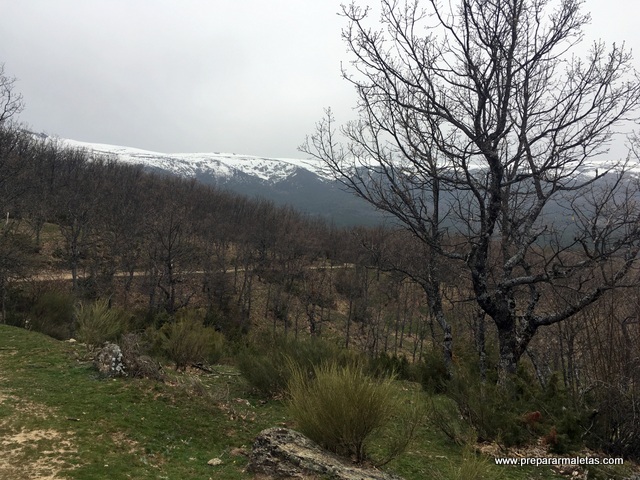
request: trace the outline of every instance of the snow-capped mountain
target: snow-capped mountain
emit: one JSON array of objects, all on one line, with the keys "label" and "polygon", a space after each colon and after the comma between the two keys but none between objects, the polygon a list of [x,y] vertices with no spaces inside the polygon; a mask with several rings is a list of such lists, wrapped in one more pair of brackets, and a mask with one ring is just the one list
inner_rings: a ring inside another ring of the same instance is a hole
[{"label": "snow-capped mountain", "polygon": [[[322,162],[314,159],[269,158],[231,153],[164,153],[149,151],[131,147],[85,142],[68,139],[57,139],[65,145],[74,148],[79,148],[115,158],[119,161],[185,177],[197,178],[210,177],[220,184],[235,179],[246,177],[258,180],[267,184],[276,184],[286,180],[299,173],[310,174],[325,182],[332,182],[332,177]],[[603,170],[611,166],[611,159],[605,155],[592,158],[577,170],[575,174],[593,176],[599,168]],[[627,169],[640,174],[640,165],[628,165]]]},{"label": "snow-capped mountain", "polygon": [[300,170],[305,170],[317,176],[323,180],[330,180],[320,161],[283,158],[269,158],[229,153],[179,153],[171,154],[149,151],[136,148],[85,142],[67,139],[59,139],[63,144],[70,147],[84,149],[107,156],[112,156],[123,162],[147,167],[168,172],[185,177],[198,177],[203,175],[209,175],[215,177],[221,181],[243,174],[266,182],[275,183],[285,180]]},{"label": "snow-capped mountain", "polygon": [[[322,217],[339,225],[371,225],[380,223],[384,217],[367,203],[342,189],[332,178],[321,161],[284,158],[269,158],[229,153],[160,153],[129,147],[77,141],[57,138],[58,142],[64,146],[82,149],[129,164],[140,165],[147,170],[159,173],[197,179],[201,182],[253,197],[265,198],[281,205],[289,205],[310,216]],[[606,155],[596,157],[573,173],[577,175],[589,177],[612,167],[611,158]],[[627,165],[633,176],[640,176],[640,164]],[[46,138],[44,134],[38,136]]]},{"label": "snow-capped mountain", "polygon": [[150,151],[129,147],[78,141],[58,138],[57,142],[66,147],[79,148],[132,165],[140,165],[147,170],[159,173],[197,179],[201,182],[253,197],[265,198],[281,205],[289,205],[306,214],[323,218],[341,225],[366,224],[371,225],[381,222],[381,215],[365,202],[342,190],[330,176],[321,161],[284,158],[269,158],[229,153],[176,153],[170,154]]}]

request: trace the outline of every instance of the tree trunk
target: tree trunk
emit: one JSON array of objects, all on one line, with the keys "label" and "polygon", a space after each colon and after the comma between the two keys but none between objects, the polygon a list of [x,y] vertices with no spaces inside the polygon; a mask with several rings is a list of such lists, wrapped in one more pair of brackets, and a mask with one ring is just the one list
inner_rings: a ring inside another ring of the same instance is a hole
[{"label": "tree trunk", "polygon": [[507,385],[515,374],[517,369],[516,346],[516,340],[515,329],[511,328],[504,328],[498,327],[499,356],[498,375],[498,384],[503,385]]},{"label": "tree trunk", "polygon": [[499,353],[499,361],[498,384],[505,385],[509,383],[511,377],[516,374],[518,362],[525,352],[530,341],[537,329],[534,324],[522,319],[520,323],[517,318],[510,317],[505,320],[500,319],[498,320],[494,319],[498,331]]},{"label": "tree trunk", "polygon": [[1,309],[2,318],[0,321],[0,323],[5,324],[6,324],[7,310],[6,312],[7,290],[5,283],[4,284],[4,280],[0,286],[1,292],[1,300],[2,304]]},{"label": "tree trunk", "polygon": [[452,364],[453,350],[453,341],[451,325],[447,321],[443,312],[440,297],[435,301],[429,301],[432,312],[432,314],[436,321],[443,331],[442,351],[444,364],[449,375],[451,375],[453,363]]},{"label": "tree trunk", "polygon": [[479,359],[480,374],[482,382],[486,381],[486,374],[487,370],[486,359],[485,320],[485,312],[480,310],[476,313],[475,324],[476,347]]},{"label": "tree trunk", "polygon": [[350,338],[350,327],[352,315],[353,307],[353,299],[351,295],[349,295],[349,309],[346,321],[345,336],[345,348],[347,349],[349,348]]}]

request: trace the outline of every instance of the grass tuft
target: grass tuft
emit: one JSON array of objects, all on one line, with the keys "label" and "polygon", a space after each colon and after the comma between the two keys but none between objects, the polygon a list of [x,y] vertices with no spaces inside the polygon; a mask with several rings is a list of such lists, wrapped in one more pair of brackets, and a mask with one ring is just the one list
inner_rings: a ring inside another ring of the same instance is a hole
[{"label": "grass tuft", "polygon": [[76,325],[76,335],[78,340],[89,345],[96,346],[100,346],[109,341],[114,341],[125,331],[126,321],[124,313],[117,309],[111,308],[107,299],[103,299],[87,304],[79,303],[76,307],[75,311]]},{"label": "grass tuft", "polygon": [[375,379],[365,374],[363,368],[357,365],[338,366],[334,361],[315,368],[313,378],[309,378],[308,372],[294,365],[289,383],[289,408],[301,431],[306,435],[326,448],[339,454],[347,456],[354,456],[357,462],[365,461],[367,441],[387,423],[398,406],[394,392],[393,381],[390,377]]}]

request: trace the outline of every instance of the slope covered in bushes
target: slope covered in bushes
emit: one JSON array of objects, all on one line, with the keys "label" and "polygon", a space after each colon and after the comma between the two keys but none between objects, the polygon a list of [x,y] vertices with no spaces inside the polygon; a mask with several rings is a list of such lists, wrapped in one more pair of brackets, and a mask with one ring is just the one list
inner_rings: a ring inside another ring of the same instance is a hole
[{"label": "slope covered in bushes", "polygon": [[[165,367],[165,381],[135,378],[104,379],[99,376],[91,363],[86,345],[59,341],[35,332],[0,325],[0,434],[2,438],[0,476],[13,479],[62,478],[84,479],[141,478],[196,478],[249,479],[253,477],[244,470],[253,438],[263,429],[278,425],[297,426],[293,416],[281,401],[258,395],[233,366],[225,364],[208,365],[210,373],[191,369],[179,374],[170,366]],[[423,421],[416,430],[416,439],[407,452],[385,467],[409,480],[424,478],[547,479],[562,478],[546,468],[496,466],[491,457],[480,456],[448,439],[431,421]],[[388,385],[400,401],[407,402],[422,394],[416,384],[396,381]],[[604,472],[591,471],[589,478],[624,478],[621,470]],[[423,399],[442,405],[448,401],[444,396],[430,396]],[[372,443],[370,453],[374,456],[385,453]]]}]

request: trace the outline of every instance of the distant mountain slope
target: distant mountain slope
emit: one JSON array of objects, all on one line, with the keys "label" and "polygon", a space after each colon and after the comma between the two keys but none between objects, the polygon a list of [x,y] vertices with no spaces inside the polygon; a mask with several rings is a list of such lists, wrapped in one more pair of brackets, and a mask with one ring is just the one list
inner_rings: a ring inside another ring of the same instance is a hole
[{"label": "distant mountain slope", "polygon": [[122,162],[135,165],[142,165],[145,169],[159,173],[197,179],[202,182],[245,195],[268,199],[280,205],[289,205],[306,214],[332,221],[338,225],[372,225],[382,222],[382,215],[367,203],[340,188],[339,184],[331,179],[322,162],[315,160],[258,157],[231,153],[181,153],[169,154],[113,145],[83,142],[69,139],[58,139],[61,144],[74,148],[81,148],[103,155],[112,157]]},{"label": "distant mountain slope", "polygon": [[281,158],[277,159],[229,153],[177,153],[171,154],[142,150],[136,148],[85,142],[67,139],[60,139],[66,146],[82,148],[107,155],[112,155],[125,163],[140,164],[186,177],[194,177],[207,173],[218,179],[231,178],[240,173],[268,182],[274,183],[285,179],[300,169],[306,170],[313,173],[323,179],[328,179],[321,162],[312,160],[288,159]]},{"label": "distant mountain slope", "polygon": [[[384,216],[363,200],[344,190],[339,183],[333,180],[322,162],[311,159],[269,158],[229,153],[181,153],[169,154],[113,145],[83,142],[69,139],[56,139],[62,144],[70,147],[86,149],[105,156],[110,156],[121,162],[143,166],[148,171],[196,179],[202,182],[248,196],[268,199],[280,205],[289,205],[310,216],[323,218],[338,225],[374,225],[383,222]],[[586,178],[593,177],[600,167],[601,172],[611,167],[611,156],[603,155],[592,159],[573,172],[578,177]],[[640,164],[627,165],[635,177],[640,174]],[[554,216],[561,213],[562,209],[552,203],[548,211]]]}]

